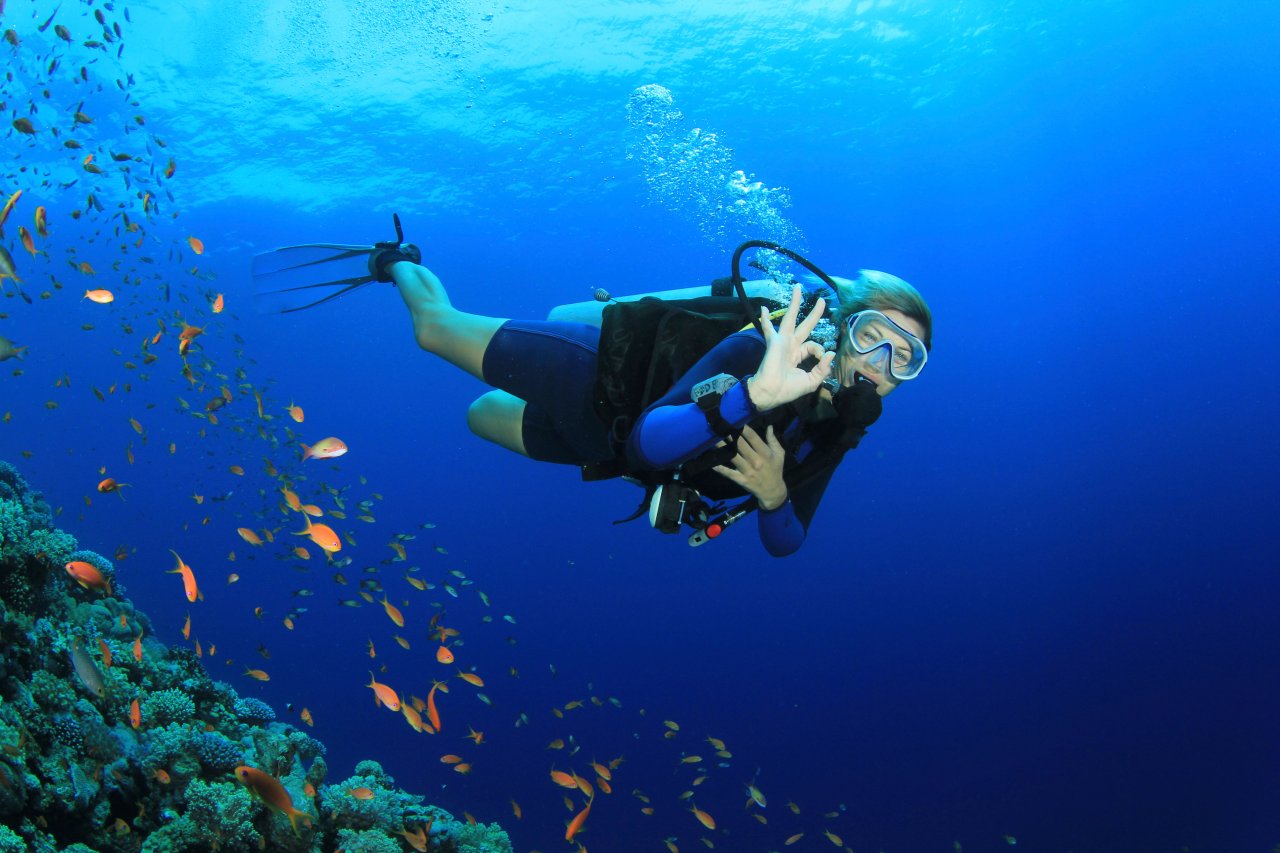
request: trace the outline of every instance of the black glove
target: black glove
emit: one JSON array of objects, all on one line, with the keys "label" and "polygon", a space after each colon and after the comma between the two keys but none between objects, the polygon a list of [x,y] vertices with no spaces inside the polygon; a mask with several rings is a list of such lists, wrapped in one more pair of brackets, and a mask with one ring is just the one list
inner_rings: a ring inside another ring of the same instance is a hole
[{"label": "black glove", "polygon": [[877,392],[875,383],[859,374],[855,376],[855,385],[840,390],[833,400],[842,428],[840,437],[842,442],[851,449],[856,447],[867,428],[877,420],[882,412],[882,399]]},{"label": "black glove", "polygon": [[421,263],[421,252],[416,245],[408,243],[385,242],[375,244],[376,250],[370,254],[368,263],[369,273],[379,282],[389,282],[393,280],[388,269],[393,262],[406,261],[416,264]]}]

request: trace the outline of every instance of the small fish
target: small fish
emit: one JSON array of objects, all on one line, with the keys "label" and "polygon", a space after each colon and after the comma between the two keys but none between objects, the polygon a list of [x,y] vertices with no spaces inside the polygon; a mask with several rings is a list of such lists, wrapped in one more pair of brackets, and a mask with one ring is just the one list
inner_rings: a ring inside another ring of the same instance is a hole
[{"label": "small fish", "polygon": [[334,458],[348,453],[348,446],[341,440],[335,437],[326,437],[309,446],[303,443],[303,461],[312,458],[321,459]]},{"label": "small fish", "polygon": [[263,541],[252,529],[241,527],[236,529],[238,534],[245,542],[253,546],[259,546],[263,545]]},{"label": "small fish", "polygon": [[328,553],[336,553],[342,548],[341,541],[335,532],[325,524],[313,524],[308,515],[303,515],[307,525],[305,529],[294,533],[294,535],[307,536],[316,545]]},{"label": "small fish", "polygon": [[198,237],[190,236],[187,240],[188,244],[197,255],[203,254],[204,250],[204,244]]},{"label": "small fish", "polygon": [[286,408],[290,416],[295,422],[300,423],[304,422],[304,412],[302,408],[291,402]]},{"label": "small fish", "polygon": [[85,688],[99,698],[104,698],[106,694],[106,689],[101,672],[97,668],[92,659],[79,645],[78,639],[72,638],[69,653],[78,678]]},{"label": "small fish", "polygon": [[36,249],[32,235],[28,232],[24,226],[19,226],[19,235],[20,241],[25,249],[31,254],[33,258],[39,254],[46,254]]},{"label": "small fish", "polygon": [[203,598],[198,588],[196,579],[190,566],[186,564],[176,552],[170,549],[171,553],[173,553],[178,562],[178,566],[172,570],[168,570],[167,573],[176,573],[181,575],[184,583],[184,592],[186,597],[189,602],[194,602],[199,598]]},{"label": "small fish", "polygon": [[109,477],[102,480],[97,486],[97,491],[104,494],[113,492],[118,493],[122,500],[124,499],[123,494],[120,490],[131,485],[127,483],[120,483]]},{"label": "small fish", "polygon": [[401,702],[396,692],[388,685],[377,682],[372,672],[370,672],[371,682],[366,686],[374,691],[376,705],[386,705],[388,709],[394,712],[398,712],[401,707]]},{"label": "small fish", "polygon": [[565,840],[571,842],[576,834],[580,831],[590,812],[593,798],[589,798],[586,805],[571,821],[567,827],[565,835]]},{"label": "small fish", "polygon": [[312,820],[308,815],[296,809],[288,792],[277,778],[261,770],[247,766],[240,766],[235,769],[236,778],[249,789],[252,794],[270,808],[287,816],[296,835],[298,835],[296,820],[301,818],[307,827],[311,826]]},{"label": "small fish", "polygon": [[13,358],[22,359],[22,355],[28,348],[28,346],[18,346],[8,339],[0,335],[0,363]]},{"label": "small fish", "polygon": [[104,591],[109,596],[113,594],[110,583],[102,573],[90,563],[83,561],[70,561],[65,566],[65,570],[79,585],[86,589],[92,589]]},{"label": "small fish", "polygon": [[82,299],[87,299],[98,304],[108,304],[114,301],[114,295],[110,290],[104,289],[96,289],[92,290],[86,290]]},{"label": "small fish", "polygon": [[4,246],[0,246],[0,283],[5,278],[11,278],[16,282],[22,282],[22,280],[17,274],[15,265],[12,256]]},{"label": "small fish", "polygon": [[244,674],[260,682],[266,682],[270,681],[270,677],[268,673],[260,669],[254,669],[246,667]]}]

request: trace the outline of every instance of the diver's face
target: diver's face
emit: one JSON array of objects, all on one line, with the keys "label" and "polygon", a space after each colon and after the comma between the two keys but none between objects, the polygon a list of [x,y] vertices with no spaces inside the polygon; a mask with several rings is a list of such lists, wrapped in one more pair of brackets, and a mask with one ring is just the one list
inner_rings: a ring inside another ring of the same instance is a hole
[{"label": "diver's face", "polygon": [[[851,387],[854,383],[856,372],[875,383],[878,396],[885,397],[902,383],[888,371],[887,353],[883,347],[868,353],[859,353],[847,340],[847,330],[842,335],[837,362],[838,377],[842,387]],[[924,330],[919,322],[896,309],[888,309],[881,312],[904,330],[923,340]],[[886,337],[894,342],[895,349],[900,346],[907,347],[906,341],[892,329],[886,329]]]}]

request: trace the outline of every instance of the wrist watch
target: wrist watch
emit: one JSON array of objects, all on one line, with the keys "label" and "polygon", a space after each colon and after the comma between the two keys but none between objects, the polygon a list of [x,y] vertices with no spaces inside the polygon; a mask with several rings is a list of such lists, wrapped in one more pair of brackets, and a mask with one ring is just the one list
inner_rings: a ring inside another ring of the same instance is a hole
[{"label": "wrist watch", "polygon": [[737,431],[735,427],[723,417],[720,411],[720,402],[724,394],[739,382],[737,378],[724,372],[698,383],[691,390],[691,397],[706,419],[712,431],[721,436],[728,437]]}]

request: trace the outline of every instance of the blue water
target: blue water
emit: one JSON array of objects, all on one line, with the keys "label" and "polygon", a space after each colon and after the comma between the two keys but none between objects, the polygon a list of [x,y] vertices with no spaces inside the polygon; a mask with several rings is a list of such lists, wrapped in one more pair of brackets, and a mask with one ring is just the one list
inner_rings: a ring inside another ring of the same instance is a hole
[{"label": "blue water", "polygon": [[[37,30],[57,4],[7,0],[0,21],[22,38],[6,55],[3,198],[24,190],[4,230],[31,305],[6,280],[0,334],[31,349],[0,372],[0,452],[47,494],[68,531],[117,562],[122,586],[174,644],[188,612],[213,674],[280,707],[310,708],[336,781],[367,757],[440,806],[505,824],[518,850],[561,850],[566,809],[547,772],[623,756],[609,797],[597,796],[583,840],[592,850],[702,849],[774,850],[803,830],[797,849],[827,849],[826,828],[855,850],[1052,851],[1263,851],[1280,842],[1280,642],[1273,538],[1280,417],[1271,334],[1279,284],[1280,9],[1269,3],[1108,2],[598,3],[146,3],[63,3],[55,16],[73,42]],[[603,287],[620,294],[696,285],[727,273],[729,252],[745,238],[784,239],[836,275],[865,267],[892,271],[919,286],[935,313],[935,345],[926,372],[887,401],[884,415],[832,482],[803,551],[783,561],[767,558],[748,522],[701,550],[636,523],[613,527],[639,497],[626,483],[581,484],[576,471],[520,460],[469,435],[463,413],[483,386],[417,349],[399,297],[385,284],[300,315],[255,314],[249,258],[284,243],[388,240],[393,210],[461,309],[530,318]],[[283,511],[267,458],[309,501],[337,508],[321,484],[346,491],[346,588],[319,559],[289,559],[301,521]],[[440,735],[420,735],[371,701],[368,670],[422,698],[434,677],[449,680]],[[461,633],[457,663],[483,675],[492,707],[432,656],[432,601]],[[406,614],[399,632],[377,605],[347,608],[368,565]],[[653,84],[672,97],[660,126],[637,124],[636,88]],[[192,348],[199,387],[181,377],[176,315],[206,330]],[[337,435],[352,448],[341,459],[298,463],[300,441]],[[207,600],[187,607],[169,548],[194,566]],[[47,205],[50,233],[29,256],[16,236]],[[214,425],[193,416],[226,385],[235,396]],[[416,591],[401,579],[408,565],[460,592]],[[121,26],[121,38],[96,50],[94,8]],[[763,826],[742,807],[752,779],[769,799]],[[254,550],[235,534],[236,527],[276,530],[277,543]],[[705,832],[678,797],[687,789],[720,826]],[[410,533],[407,562],[384,564],[393,533]],[[161,318],[169,329],[146,366],[141,346]],[[458,752],[475,764],[465,778],[437,759]],[[78,299],[88,286],[115,290],[111,306]],[[103,475],[130,484],[119,497],[94,491]],[[719,767],[705,736],[723,738],[733,757]],[[376,523],[357,522],[353,503],[369,499]],[[730,193],[733,171],[761,187]],[[269,684],[242,676],[245,665],[268,670]],[[214,317],[207,301],[221,291],[228,310]],[[546,749],[571,734],[579,753]],[[26,115],[35,135],[8,129]]]}]

